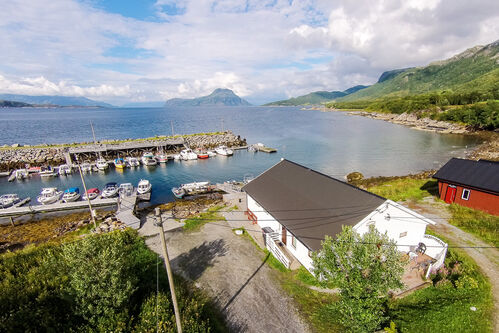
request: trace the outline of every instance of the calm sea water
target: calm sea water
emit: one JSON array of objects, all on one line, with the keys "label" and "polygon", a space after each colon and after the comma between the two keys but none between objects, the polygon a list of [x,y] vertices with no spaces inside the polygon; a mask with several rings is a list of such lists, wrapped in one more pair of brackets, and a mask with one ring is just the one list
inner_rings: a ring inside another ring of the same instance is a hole
[{"label": "calm sea water", "polygon": [[[226,128],[247,139],[248,143],[260,142],[278,149],[277,154],[255,153],[238,151],[231,157],[218,157],[207,160],[168,163],[154,168],[141,167],[134,170],[100,172],[88,175],[88,186],[102,188],[104,184],[111,181],[136,183],[143,178],[149,179],[153,185],[152,204],[172,200],[171,188],[182,183],[207,180],[213,182],[240,179],[249,174],[256,176],[283,158],[291,160],[340,179],[351,171],[361,171],[365,176],[382,175],[400,175],[439,167],[451,157],[463,156],[478,143],[477,139],[458,135],[444,135],[416,130],[382,121],[336,112],[320,112],[291,107],[274,108],[264,107],[214,107],[210,108],[132,108],[98,109],[59,108],[47,109],[28,108],[16,109],[0,109],[0,145],[17,143],[28,144],[92,141],[90,122],[93,122],[97,140],[151,137],[155,135],[170,135],[172,121],[175,134],[183,134],[218,131]],[[0,194],[13,193],[34,198],[43,187],[54,186],[64,189],[73,186],[81,186],[79,174],[45,180],[33,175],[29,180],[8,183],[6,178],[0,178]]]}]

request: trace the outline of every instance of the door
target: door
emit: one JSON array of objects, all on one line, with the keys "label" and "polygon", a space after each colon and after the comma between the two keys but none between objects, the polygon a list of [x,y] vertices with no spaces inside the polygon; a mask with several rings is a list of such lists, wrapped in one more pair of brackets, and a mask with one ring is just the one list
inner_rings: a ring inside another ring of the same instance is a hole
[{"label": "door", "polygon": [[282,242],[285,246],[286,245],[287,237],[286,239],[287,235],[287,232],[285,227],[283,225],[282,227]]},{"label": "door", "polygon": [[456,193],[456,186],[450,185],[448,185],[446,193],[444,202],[449,203],[449,204],[454,202],[455,197]]}]

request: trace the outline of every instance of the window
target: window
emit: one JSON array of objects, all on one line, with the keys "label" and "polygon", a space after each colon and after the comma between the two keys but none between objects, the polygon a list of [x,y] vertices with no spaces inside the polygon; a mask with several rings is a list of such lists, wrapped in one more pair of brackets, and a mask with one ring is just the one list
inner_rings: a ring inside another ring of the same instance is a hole
[{"label": "window", "polygon": [[293,248],[297,249],[296,248],[296,239],[293,235],[292,238],[292,244]]},{"label": "window", "polygon": [[462,196],[460,197],[464,200],[469,200],[470,192],[470,190],[468,189],[463,189]]},{"label": "window", "polygon": [[399,234],[399,238],[403,238],[403,237],[407,236],[407,231],[405,232],[403,232]]}]

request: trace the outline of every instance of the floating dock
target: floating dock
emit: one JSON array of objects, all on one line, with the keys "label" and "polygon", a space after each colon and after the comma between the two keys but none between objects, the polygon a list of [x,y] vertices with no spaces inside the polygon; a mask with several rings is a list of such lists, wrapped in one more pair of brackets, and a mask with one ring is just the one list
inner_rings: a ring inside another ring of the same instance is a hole
[{"label": "floating dock", "polygon": [[272,148],[264,146],[258,146],[257,144],[256,148],[259,152],[260,151],[268,153],[273,153],[277,152],[277,149]]},{"label": "floating dock", "polygon": [[134,214],[138,196],[136,191],[134,191],[128,195],[120,196],[118,203],[118,209],[116,214],[116,218],[129,227],[136,229],[140,229],[140,219],[135,216]]}]

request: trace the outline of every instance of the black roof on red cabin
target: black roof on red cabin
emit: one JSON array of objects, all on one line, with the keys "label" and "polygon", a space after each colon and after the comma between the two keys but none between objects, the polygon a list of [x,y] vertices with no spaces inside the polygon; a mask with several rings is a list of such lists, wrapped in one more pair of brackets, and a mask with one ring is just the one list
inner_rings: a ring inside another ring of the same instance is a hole
[{"label": "black roof on red cabin", "polygon": [[477,161],[457,158],[452,158],[441,168],[436,172],[433,178],[450,183],[458,184],[480,189],[496,193],[499,193],[499,162],[484,160]]}]

